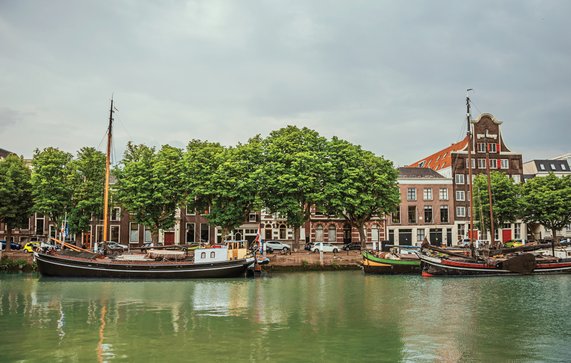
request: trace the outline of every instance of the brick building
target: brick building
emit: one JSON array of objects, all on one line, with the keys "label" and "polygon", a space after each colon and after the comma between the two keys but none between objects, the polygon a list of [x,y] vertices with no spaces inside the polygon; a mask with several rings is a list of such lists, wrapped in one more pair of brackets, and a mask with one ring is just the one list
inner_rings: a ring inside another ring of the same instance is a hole
[{"label": "brick building", "polygon": [[[484,113],[471,121],[472,131],[472,170],[473,176],[486,172],[486,153],[490,161],[490,170],[500,171],[512,177],[515,182],[519,183],[523,181],[523,171],[522,154],[514,152],[509,149],[501,132],[502,121],[497,120],[494,116],[488,113]],[[455,226],[453,235],[458,239],[467,236],[470,215],[468,168],[468,136],[460,141],[427,157],[421,159],[409,166],[429,168],[438,172],[453,181],[454,219]],[[525,225],[519,221],[501,226],[497,226],[495,239],[504,242],[514,239],[525,238]],[[484,238],[490,240],[489,235]]]}]

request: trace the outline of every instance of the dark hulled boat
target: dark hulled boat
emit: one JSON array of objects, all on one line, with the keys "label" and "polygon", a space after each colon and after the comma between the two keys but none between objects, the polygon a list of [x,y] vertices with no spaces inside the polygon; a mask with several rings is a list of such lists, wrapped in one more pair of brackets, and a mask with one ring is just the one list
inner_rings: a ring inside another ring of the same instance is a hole
[{"label": "dark hulled boat", "polygon": [[[220,278],[245,276],[248,268],[254,264],[254,257],[248,257],[240,259],[205,262],[197,263],[191,260],[175,261],[135,260],[119,260],[106,257],[102,258],[91,256],[87,257],[80,254],[72,255],[57,253],[52,254],[46,253],[34,253],[39,272],[44,276],[67,277],[96,278],[156,279],[203,278]],[[225,249],[218,249],[225,253]]]}]

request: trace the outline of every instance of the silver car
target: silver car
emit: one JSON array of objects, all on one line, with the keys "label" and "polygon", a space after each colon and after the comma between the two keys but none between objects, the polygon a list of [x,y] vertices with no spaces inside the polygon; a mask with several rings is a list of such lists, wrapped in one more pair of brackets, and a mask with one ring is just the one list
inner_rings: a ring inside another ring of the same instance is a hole
[{"label": "silver car", "polygon": [[266,246],[266,248],[271,248],[271,250],[276,251],[285,251],[283,252],[289,251],[291,250],[291,246],[287,244],[283,243],[279,241],[274,241],[270,240],[265,242]]}]

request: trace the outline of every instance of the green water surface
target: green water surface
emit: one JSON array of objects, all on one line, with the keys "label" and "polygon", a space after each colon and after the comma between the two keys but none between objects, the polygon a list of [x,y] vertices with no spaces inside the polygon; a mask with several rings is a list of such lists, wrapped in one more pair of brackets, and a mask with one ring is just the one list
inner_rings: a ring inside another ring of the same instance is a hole
[{"label": "green water surface", "polygon": [[468,278],[424,278],[417,276],[366,276],[356,270],[334,272],[284,273],[265,278],[248,279],[165,281],[68,280],[39,278],[33,274],[0,274],[0,362],[237,362],[241,361],[312,362],[506,362],[571,361],[571,275],[547,276]]}]

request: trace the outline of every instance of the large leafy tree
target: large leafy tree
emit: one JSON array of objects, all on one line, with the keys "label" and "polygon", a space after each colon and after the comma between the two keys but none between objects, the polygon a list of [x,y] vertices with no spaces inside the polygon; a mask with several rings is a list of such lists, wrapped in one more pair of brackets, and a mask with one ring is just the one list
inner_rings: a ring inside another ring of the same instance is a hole
[{"label": "large leafy tree", "polygon": [[218,143],[199,140],[191,140],[188,144],[185,152],[183,156],[183,177],[184,191],[186,196],[187,208],[201,212],[208,210],[211,206],[214,194],[213,191],[214,176],[224,159],[225,152],[225,148]]},{"label": "large leafy tree", "polygon": [[11,154],[4,159],[0,159],[0,222],[4,223],[6,227],[6,250],[10,251],[10,242],[13,228],[25,228],[29,222],[29,218],[32,208],[32,199],[31,172],[21,157]]},{"label": "large leafy tree", "polygon": [[264,161],[259,177],[261,187],[260,196],[265,206],[273,212],[278,212],[287,219],[288,224],[294,227],[294,247],[299,249],[300,228],[310,218],[311,206],[320,204],[323,199],[323,190],[324,178],[327,168],[326,152],[327,140],[315,131],[305,127],[301,129],[294,126],[288,126],[273,132],[263,141]]},{"label": "large leafy tree", "polygon": [[152,240],[155,245],[158,241],[158,234],[160,229],[167,229],[174,226],[176,209],[183,201],[182,162],[182,153],[180,149],[165,145],[157,153],[154,148],[143,145],[135,145],[129,143],[122,162],[123,167],[115,170],[117,178],[116,188],[116,196],[122,206],[130,212],[136,222],[144,225],[151,229]]},{"label": "large leafy tree", "polygon": [[[495,230],[497,230],[505,223],[515,222],[519,215],[518,205],[521,192],[521,186],[513,181],[507,174],[501,172],[493,171],[490,174],[492,198],[493,214]],[[481,231],[489,231],[491,226],[490,219],[490,209],[487,174],[480,174],[474,178],[473,190],[474,208],[475,219]]]},{"label": "large leafy tree", "polygon": [[105,177],[105,154],[90,147],[84,147],[78,152],[77,158],[71,161],[73,194],[72,195],[72,205],[68,219],[69,226],[72,233],[79,233],[89,231],[92,217],[100,217],[103,213],[103,200]]},{"label": "large leafy tree", "polygon": [[73,184],[71,181],[73,178],[73,171],[71,163],[72,155],[56,148],[48,147],[41,151],[37,150],[35,151],[32,163],[33,168],[32,175],[32,189],[34,204],[34,211],[48,216],[59,228],[62,224],[66,215],[70,210],[72,203]]},{"label": "large leafy tree", "polygon": [[523,188],[523,196],[521,204],[524,219],[528,222],[536,222],[541,224],[552,231],[553,241],[558,241],[557,232],[571,222],[571,176],[558,177],[551,173],[548,176],[532,178],[526,182]]},{"label": "large leafy tree", "polygon": [[252,210],[259,209],[260,205],[258,194],[260,185],[258,180],[259,172],[262,161],[262,140],[259,135],[249,140],[247,144],[239,144],[235,147],[226,149],[224,153],[223,161],[212,176],[211,183],[211,210],[207,218],[211,224],[222,227],[222,235],[225,236],[235,228],[239,226],[245,221]]},{"label": "large leafy tree", "polygon": [[330,214],[342,217],[358,230],[362,247],[366,245],[365,224],[375,216],[382,216],[387,213],[394,212],[400,203],[400,194],[397,180],[399,172],[393,167],[393,163],[346,141],[333,137],[328,144],[327,155],[328,164],[327,179],[324,190],[324,209]]}]

